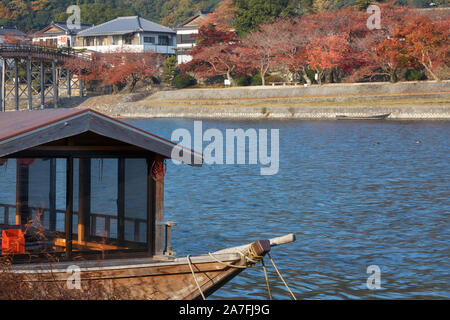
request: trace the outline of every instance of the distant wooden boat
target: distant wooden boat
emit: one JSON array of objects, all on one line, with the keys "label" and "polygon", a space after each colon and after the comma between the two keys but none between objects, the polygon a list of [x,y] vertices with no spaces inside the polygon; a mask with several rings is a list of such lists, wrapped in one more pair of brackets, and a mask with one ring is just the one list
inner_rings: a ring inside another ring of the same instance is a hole
[{"label": "distant wooden boat", "polygon": [[374,115],[370,116],[356,116],[340,115],[336,115],[336,119],[339,120],[383,120],[389,117],[391,113],[387,113],[389,114]]},{"label": "distant wooden boat", "polygon": [[200,299],[208,296],[244,270],[253,266],[274,246],[291,242],[295,240],[293,233],[285,236],[267,240],[256,241],[248,245],[221,250],[207,255],[169,259],[164,261],[148,258],[121,259],[98,261],[70,262],[16,265],[12,267],[12,272],[23,275],[24,281],[35,282],[45,282],[49,285],[64,287],[71,274],[66,271],[70,265],[78,265],[81,269],[81,287],[86,288],[90,280],[100,284],[104,292],[105,298],[118,292],[124,294],[124,299],[177,300],[183,300]]}]

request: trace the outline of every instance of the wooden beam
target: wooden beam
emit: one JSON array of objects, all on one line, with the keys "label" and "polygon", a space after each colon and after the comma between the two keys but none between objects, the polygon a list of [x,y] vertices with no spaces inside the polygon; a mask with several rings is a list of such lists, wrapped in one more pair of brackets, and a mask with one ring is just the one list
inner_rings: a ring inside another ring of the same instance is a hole
[{"label": "wooden beam", "polygon": [[118,215],[117,230],[118,240],[122,242],[125,238],[125,158],[119,158],[118,161]]},{"label": "wooden beam", "polygon": [[40,91],[41,105],[41,109],[44,109],[45,105],[45,65],[43,61],[41,61],[40,64],[40,87],[41,93]]},{"label": "wooden beam", "polygon": [[19,109],[19,78],[18,63],[18,59],[14,59],[14,92],[15,110],[18,111]]},{"label": "wooden beam", "polygon": [[72,76],[70,70],[66,70],[66,74],[67,88],[67,97],[70,98],[71,96],[71,82],[72,84],[71,78]]},{"label": "wooden beam", "polygon": [[90,233],[90,223],[91,201],[91,158],[80,158],[79,163],[79,176],[78,217],[78,242],[81,243],[88,241]]},{"label": "wooden beam", "polygon": [[65,253],[67,258],[70,259],[72,255],[72,246],[73,212],[73,158],[68,156],[66,163],[66,202],[65,225],[65,229],[66,249]]},{"label": "wooden beam", "polygon": [[149,168],[150,182],[152,187],[150,188],[152,192],[154,216],[153,218],[155,223],[154,244],[155,250],[154,254],[158,255],[163,254],[164,248],[164,225],[161,223],[164,222],[164,177],[160,177],[156,182],[152,174],[152,168],[153,162],[157,158],[153,158]]},{"label": "wooden beam", "polygon": [[154,157],[148,157],[147,160],[147,247],[148,253],[151,257],[156,254],[156,247],[155,243],[156,233],[155,208],[155,186],[154,182],[152,178],[151,170],[152,164]]},{"label": "wooden beam", "polygon": [[137,147],[131,146],[79,146],[74,145],[70,146],[39,146],[30,148],[27,150],[36,151],[145,151],[145,149]]},{"label": "wooden beam", "polygon": [[27,61],[26,69],[27,73],[27,88],[28,104],[29,110],[32,110],[33,108],[32,95],[32,73],[31,58],[28,58]]},{"label": "wooden beam", "polygon": [[26,165],[20,165],[17,159],[16,172],[16,225],[22,225],[28,223],[30,213],[28,205],[29,197],[29,167]]},{"label": "wooden beam", "polygon": [[49,230],[52,231],[56,231],[57,218],[56,207],[56,159],[51,157],[50,162],[50,182],[49,203],[50,208],[49,217]]},{"label": "wooden beam", "polygon": [[58,85],[58,70],[57,70],[55,61],[52,61],[52,78],[53,88],[53,92],[54,108],[58,108]]}]

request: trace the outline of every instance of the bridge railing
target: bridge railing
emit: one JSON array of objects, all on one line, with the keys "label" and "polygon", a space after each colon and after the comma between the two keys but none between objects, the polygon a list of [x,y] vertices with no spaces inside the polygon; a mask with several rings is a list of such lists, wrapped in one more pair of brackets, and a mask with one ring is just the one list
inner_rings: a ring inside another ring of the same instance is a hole
[{"label": "bridge railing", "polygon": [[85,52],[80,52],[79,50],[75,50],[71,48],[61,48],[45,46],[29,44],[0,44],[0,56],[2,52],[34,53],[41,54],[47,54],[56,55],[60,57],[70,57],[75,58],[90,59],[90,54]]}]

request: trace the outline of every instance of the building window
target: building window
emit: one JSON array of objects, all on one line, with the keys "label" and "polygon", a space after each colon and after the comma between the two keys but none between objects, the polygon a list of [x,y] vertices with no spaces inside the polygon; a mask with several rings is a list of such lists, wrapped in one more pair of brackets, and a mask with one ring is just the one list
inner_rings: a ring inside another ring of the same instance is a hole
[{"label": "building window", "polygon": [[115,45],[119,45],[120,43],[121,37],[119,36],[113,36],[112,39],[112,44]]},{"label": "building window", "polygon": [[177,43],[180,44],[192,44],[196,42],[195,34],[178,34],[177,37]]},{"label": "building window", "polygon": [[144,39],[144,43],[156,44],[155,43],[155,37],[145,36]]},{"label": "building window", "polygon": [[126,44],[132,44],[133,39],[134,35],[135,34],[127,34],[123,36],[123,42]]},{"label": "building window", "polygon": [[97,40],[97,46],[101,46],[106,45],[106,37],[98,37]]},{"label": "building window", "polygon": [[167,36],[159,36],[158,39],[158,45],[163,45],[168,46],[169,44],[169,37]]},{"label": "building window", "polygon": [[93,46],[94,44],[94,38],[92,37],[89,37],[85,38],[85,45],[88,46]]}]

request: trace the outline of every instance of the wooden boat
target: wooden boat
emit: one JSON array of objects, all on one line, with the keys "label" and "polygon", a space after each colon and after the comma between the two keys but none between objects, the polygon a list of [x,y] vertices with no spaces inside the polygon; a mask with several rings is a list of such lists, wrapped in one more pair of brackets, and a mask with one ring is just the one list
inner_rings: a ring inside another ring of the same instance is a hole
[{"label": "wooden boat", "polygon": [[374,115],[370,116],[356,116],[340,115],[336,115],[336,119],[339,120],[383,120],[389,117],[391,113],[387,113],[389,114]]},{"label": "wooden boat", "polygon": [[171,158],[175,152],[182,153],[186,165],[202,166],[202,155],[157,136],[91,110],[78,110],[58,109],[50,110],[0,113],[0,188],[4,204],[0,202],[0,227],[2,235],[2,256],[12,261],[11,274],[38,291],[68,286],[74,269],[79,276],[81,287],[100,286],[100,296],[106,299],[112,295],[125,299],[195,299],[206,297],[242,271],[253,266],[267,254],[272,246],[292,242],[296,238],[292,234],[269,240],[261,240],[239,247],[230,248],[199,256],[177,258],[171,247],[171,229],[176,223],[164,221],[164,181],[166,170],[165,160]]},{"label": "wooden boat", "polygon": [[[274,246],[295,241],[294,235],[290,234],[285,236],[268,240],[257,241],[245,246],[226,249],[206,255],[169,259],[162,261],[149,258],[121,259],[98,261],[87,261],[77,264],[80,268],[81,287],[90,286],[92,281],[100,284],[104,291],[104,299],[114,296],[116,292],[123,294],[123,299],[182,300],[200,299],[208,296],[244,270],[253,266]],[[13,266],[12,272],[25,276],[23,281],[34,282],[46,282],[58,286],[63,287],[72,275],[66,271],[75,262],[48,263]]]}]

